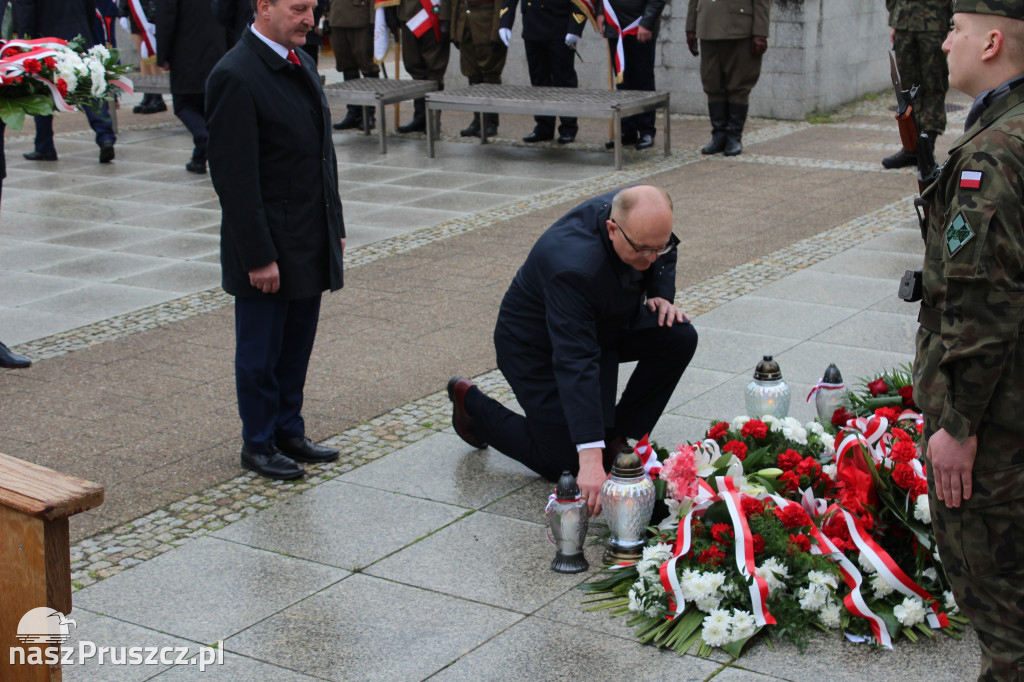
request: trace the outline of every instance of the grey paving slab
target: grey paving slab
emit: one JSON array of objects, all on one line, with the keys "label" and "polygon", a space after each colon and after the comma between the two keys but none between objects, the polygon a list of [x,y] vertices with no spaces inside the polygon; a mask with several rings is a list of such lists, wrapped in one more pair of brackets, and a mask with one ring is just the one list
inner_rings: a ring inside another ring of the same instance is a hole
[{"label": "grey paving slab", "polygon": [[811,266],[811,270],[819,270],[832,273],[874,277],[897,283],[907,269],[916,269],[921,267],[921,256],[907,253],[897,253],[872,249],[851,248],[839,254]]},{"label": "grey paving slab", "polygon": [[[146,241],[121,248],[120,251],[164,258],[172,258],[191,259],[212,254],[219,254],[220,241],[218,235],[200,234],[191,232],[182,234],[172,234],[168,236],[150,239]],[[152,238],[155,234],[164,234],[153,230],[145,230]]]},{"label": "grey paving slab", "polygon": [[511,628],[469,655],[464,657],[432,678],[440,682],[473,681],[484,679],[552,680],[558,679],[633,680],[672,680],[696,682],[706,680],[723,666],[719,663],[690,656],[681,657],[674,653],[637,645],[629,640],[541,619],[530,619]]},{"label": "grey paving slab", "polygon": [[147,288],[104,283],[95,283],[77,290],[33,303],[33,310],[44,313],[66,314],[95,321],[143,308],[168,300],[170,296],[166,293]]},{"label": "grey paving slab", "polygon": [[665,413],[661,417],[650,435],[650,439],[657,444],[670,450],[683,443],[700,441],[710,426],[710,419],[683,416],[672,413]]},{"label": "grey paving slab", "polygon": [[118,199],[131,198],[137,200],[138,195],[167,189],[163,184],[158,182],[130,177],[122,177],[113,179],[85,184],[79,183],[62,188],[64,192],[89,198]]},{"label": "grey paving slab", "polygon": [[[26,242],[22,245],[18,245],[0,250],[0,269],[16,271],[27,271],[40,270],[49,266],[96,254],[93,250],[76,247],[30,242]],[[9,214],[5,210],[4,214],[5,220]]]},{"label": "grey paving slab", "polygon": [[451,191],[440,193],[433,193],[426,197],[409,202],[410,206],[421,208],[448,210],[456,208],[460,210],[473,212],[495,207],[512,201],[510,197],[488,193],[461,191]]},{"label": "grey paving slab", "polygon": [[339,480],[471,508],[479,508],[534,480],[538,476],[520,464],[493,450],[475,450],[453,433],[444,432],[432,435],[379,460],[370,463],[343,475]]},{"label": "grey paving slab", "polygon": [[797,344],[800,339],[789,336],[775,336],[760,332],[744,331],[722,328],[709,324],[705,324],[705,316],[694,317],[694,324],[698,332],[698,346],[689,368],[704,368],[732,374],[739,372],[752,374],[755,367],[764,355],[777,355]]},{"label": "grey paving slab", "polygon": [[278,682],[314,682],[319,679],[261,661],[229,652],[224,652],[223,663],[206,667],[201,672],[197,665],[181,666],[174,666],[156,676],[149,678],[161,682],[185,682],[192,681],[201,682],[209,680],[229,680],[233,682],[264,682],[269,679]]},{"label": "grey paving slab", "polygon": [[466,513],[466,509],[363,486],[334,481],[317,486],[306,494],[292,498],[214,533],[214,537],[351,570],[360,569],[384,557],[454,521]]},{"label": "grey paving slab", "polygon": [[[0,236],[16,238],[20,240],[44,242],[65,235],[99,226],[103,224],[91,221],[56,217],[25,213],[17,213],[5,209],[0,220]],[[7,184],[5,179],[5,188]]]},{"label": "grey paving slab", "polygon": [[347,571],[210,537],[204,537],[186,543],[180,547],[76,593],[74,602],[84,608],[101,613],[116,613],[119,619],[198,642],[210,643],[225,639],[349,575]]},{"label": "grey paving slab", "polygon": [[920,307],[920,303],[909,303],[900,299],[894,292],[893,294],[877,302],[870,307],[871,310],[896,314],[910,316],[916,319],[919,313]]},{"label": "grey paving slab", "polygon": [[874,238],[865,241],[858,244],[858,248],[869,250],[875,250],[912,255],[916,255],[923,260],[924,252],[924,241],[915,220],[913,227],[896,228]]},{"label": "grey paving slab", "polygon": [[[476,512],[453,526],[449,526],[366,569],[368,574],[524,613],[530,613],[584,580],[582,574],[559,574],[550,570],[550,562],[554,555],[547,539],[545,526],[485,512]],[[588,545],[584,554],[592,565],[599,563],[603,555],[603,547]]]},{"label": "grey paving slab", "polygon": [[42,193],[30,193],[22,191],[12,191],[10,197],[4,196],[4,206],[5,220],[8,211],[35,213],[41,215],[88,220],[102,222],[120,222],[146,215],[152,209],[144,204],[121,200],[93,198],[85,202],[79,196],[54,192]]},{"label": "grey paving slab", "polygon": [[138,226],[177,231],[190,231],[213,226],[219,227],[221,216],[220,209],[202,209],[191,207],[181,207],[168,210],[160,210],[161,207],[150,207],[149,211],[142,215],[123,219],[119,222]]},{"label": "grey paving slab", "polygon": [[227,640],[227,649],[276,665],[331,680],[423,680],[520,620],[520,614],[365,575],[354,575]]},{"label": "grey paving slab", "polygon": [[89,249],[84,252],[82,257],[34,269],[39,274],[68,277],[95,282],[111,282],[128,276],[162,267],[166,262],[158,258],[140,255]]},{"label": "grey paving slab", "polygon": [[770,682],[776,680],[783,680],[784,678],[744,670],[740,668],[732,667],[726,667],[712,678],[715,682]]},{"label": "grey paving slab", "polygon": [[399,167],[372,165],[359,165],[358,167],[339,169],[339,181],[350,181],[364,183],[389,183],[398,179],[417,174],[419,170],[414,167]]},{"label": "grey paving slab", "polygon": [[[752,374],[738,376],[675,408],[674,414],[705,420],[729,419],[745,414],[744,389],[752,378]],[[786,378],[786,367],[782,366],[783,375],[791,389],[791,405],[789,415],[803,422],[809,421],[817,417],[813,406],[802,401],[814,384],[797,382]]]},{"label": "grey paving slab", "polygon": [[444,173],[428,172],[423,172],[398,178],[387,182],[391,184],[412,187],[418,187],[439,190],[450,190],[463,189],[480,182],[480,175],[476,173],[465,173],[449,171]]},{"label": "grey paving slab", "polygon": [[84,286],[83,282],[79,279],[71,277],[61,277],[32,273],[26,273],[0,270],[0,306],[18,306],[26,303],[75,290]]},{"label": "grey paving slab", "polygon": [[185,648],[196,654],[199,647],[197,643],[125,622],[109,615],[102,615],[82,608],[76,603],[72,612],[66,615],[76,621],[76,626],[71,629],[69,638],[63,646],[74,649],[71,665],[62,665],[63,682],[131,682],[149,679],[152,675],[171,668],[173,664],[161,664],[158,658],[150,664],[130,664],[131,660],[116,650],[114,660],[122,663],[111,663],[109,652],[101,663],[98,648],[103,647],[112,647],[116,649],[132,647],[166,647]]},{"label": "grey paving slab", "polygon": [[915,347],[914,340],[919,327],[915,316],[901,314],[870,311],[863,311],[837,324],[825,332],[812,336],[812,341],[833,342],[858,347],[890,351],[901,353],[913,353]]},{"label": "grey paving slab", "polygon": [[[512,176],[514,177],[493,178],[484,180],[463,188],[469,191],[485,193],[503,194],[518,197],[543,191],[547,191],[553,188],[552,180],[535,178]],[[555,183],[556,187],[562,183]]]},{"label": "grey paving slab", "polygon": [[3,342],[9,345],[14,345],[83,326],[97,321],[89,317],[76,315],[66,311],[54,313],[48,313],[26,308],[14,308],[0,307],[0,330],[3,330]]},{"label": "grey paving slab", "polygon": [[770,299],[752,294],[724,303],[713,310],[700,316],[700,325],[704,325],[744,332],[753,329],[763,334],[776,336],[803,337],[824,331],[853,315],[859,309],[780,299]]},{"label": "grey paving slab", "polygon": [[162,267],[134,275],[120,278],[117,283],[132,287],[144,287],[179,294],[184,294],[208,290],[218,286],[222,279],[222,272],[219,263],[208,263],[191,261],[179,262],[168,263]]},{"label": "grey paving slab", "polygon": [[830,273],[812,269],[799,271],[758,289],[758,296],[784,299],[851,308],[863,308],[888,298],[895,298],[896,288],[890,279]]},{"label": "grey paving slab", "polygon": [[[851,389],[863,378],[874,378],[878,372],[892,368],[900,364],[912,362],[914,353],[897,353],[887,350],[881,350],[814,341],[805,341],[775,357],[783,370],[786,380],[812,384],[816,383],[830,363],[835,363],[840,370],[845,382]],[[805,400],[805,394],[799,399]]]},{"label": "grey paving slab", "polygon": [[[172,187],[162,187],[144,192],[140,192],[134,196],[133,200],[150,202],[154,205],[165,206],[195,206],[202,203],[217,200],[217,196],[210,181],[206,179],[206,182]],[[183,165],[192,158],[189,155],[184,157]],[[182,172],[187,173],[183,167]]]},{"label": "grey paving slab", "polygon": [[439,210],[399,206],[384,208],[373,212],[369,212],[359,217],[359,223],[371,227],[416,229],[430,226],[466,215],[456,210]]},{"label": "grey paving slab", "polygon": [[[372,205],[378,209],[396,205],[410,204],[415,201],[436,194],[436,191],[427,188],[413,187],[408,187],[381,181],[375,182],[372,177],[365,179],[359,177],[359,183],[347,188],[341,195],[344,204],[347,196],[360,202]],[[353,171],[349,179],[354,181],[359,173],[365,173],[367,169],[361,169],[357,171]],[[377,167],[369,167],[375,171]]]},{"label": "grey paving slab", "polygon": [[111,224],[104,224],[49,239],[48,243],[95,249],[107,249],[114,250],[156,238],[162,232],[149,229]]}]

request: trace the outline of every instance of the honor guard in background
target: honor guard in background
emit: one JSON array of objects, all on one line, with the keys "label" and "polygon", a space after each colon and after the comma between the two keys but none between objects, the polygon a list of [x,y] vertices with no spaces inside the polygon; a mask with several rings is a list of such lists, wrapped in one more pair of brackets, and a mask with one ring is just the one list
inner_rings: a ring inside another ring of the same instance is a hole
[{"label": "honor guard in background", "polygon": [[728,157],[742,153],[742,135],[748,111],[749,95],[759,78],[763,55],[767,48],[771,0],[690,0],[686,20],[686,39],[689,50],[695,56],[700,56],[700,69],[702,85],[708,99],[708,107],[712,130],[712,140],[700,150],[704,154],[714,154],[722,152]]},{"label": "honor guard in background", "polygon": [[[580,37],[587,18],[573,4],[571,0],[523,0],[522,7],[523,26],[522,33],[531,86],[578,87],[578,80],[574,63],[576,57],[575,46]],[[529,143],[554,139],[555,125],[555,116],[535,116],[534,131],[522,139]],[[505,45],[509,45],[518,0],[504,0],[501,12],[500,28],[501,38]],[[578,131],[577,118],[562,116],[558,129],[558,143],[565,144],[573,141]]]},{"label": "honor guard in background", "polygon": [[[453,43],[460,51],[460,66],[462,74],[467,77],[469,85],[484,83],[499,84],[507,55],[507,46],[499,38],[499,14],[501,7],[501,0],[452,0],[453,14],[451,19]],[[482,125],[487,138],[497,134],[498,113],[484,113],[482,123],[477,112],[470,125],[459,133],[464,137],[480,137]]]},{"label": "honor guard in background", "polygon": [[[373,58],[374,4],[372,0],[331,0],[328,12],[328,23],[331,29],[331,40],[336,62],[336,70],[342,73],[344,80],[358,79],[360,75],[365,78],[379,78],[379,68]],[[332,126],[336,130],[342,130],[358,128],[363,129],[362,106],[348,105],[346,116]],[[370,108],[368,126],[371,131],[375,125],[374,110]]]},{"label": "honor guard in background", "polygon": [[[400,0],[397,4],[398,18],[402,26],[401,45],[404,68],[414,80],[436,80],[439,90],[444,90],[444,76],[448,65],[450,50],[450,21],[451,13],[450,0]],[[409,123],[399,126],[397,130],[401,133],[422,132],[426,130],[425,98],[416,98],[414,102],[414,115]]]},{"label": "honor guard in background", "polygon": [[[657,38],[660,26],[660,17],[665,5],[665,0],[608,0],[615,14],[620,28],[625,29],[639,19],[639,25],[635,34],[623,35],[624,69],[616,89],[627,90],[654,91],[655,87],[654,67]],[[636,150],[648,149],[654,145],[656,112],[650,111],[626,117],[621,120],[621,144],[633,144]],[[610,53],[614,59],[619,35],[613,25],[606,21],[602,3],[596,3],[595,14],[598,29],[608,40]],[[607,149],[614,148],[614,140],[605,144]]]},{"label": "honor guard in background", "polygon": [[953,26],[941,48],[948,53],[949,85],[975,99],[966,120],[964,134],[954,142],[938,177],[924,192],[928,213],[914,376],[914,400],[923,413],[931,516],[942,564],[949,578],[957,605],[975,628],[983,655],[979,680],[1009,682],[1024,679],[1024,420],[1024,218],[1024,60],[1024,0],[960,0],[954,5]]},{"label": "honor guard in background", "polygon": [[[918,128],[927,133],[933,144],[936,136],[944,132],[946,123],[945,96],[949,86],[947,65],[942,45],[949,30],[952,12],[950,0],[886,0],[886,7],[889,12],[890,38],[893,45],[902,82],[908,87],[919,86],[914,102]],[[901,148],[898,152],[882,160],[882,166],[892,169],[916,165],[916,155]]]}]

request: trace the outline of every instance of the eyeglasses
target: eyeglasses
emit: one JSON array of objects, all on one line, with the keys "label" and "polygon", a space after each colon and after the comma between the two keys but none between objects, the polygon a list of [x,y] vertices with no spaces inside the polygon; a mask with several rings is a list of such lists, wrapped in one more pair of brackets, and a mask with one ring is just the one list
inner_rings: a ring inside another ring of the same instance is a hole
[{"label": "eyeglasses", "polygon": [[618,228],[621,233],[628,243],[638,255],[647,257],[652,255],[657,256],[661,256],[673,250],[679,242],[678,238],[673,234],[668,242],[665,246],[657,248],[646,248],[642,249],[637,247],[632,241],[626,233],[622,225],[617,222],[614,218],[609,218]]}]

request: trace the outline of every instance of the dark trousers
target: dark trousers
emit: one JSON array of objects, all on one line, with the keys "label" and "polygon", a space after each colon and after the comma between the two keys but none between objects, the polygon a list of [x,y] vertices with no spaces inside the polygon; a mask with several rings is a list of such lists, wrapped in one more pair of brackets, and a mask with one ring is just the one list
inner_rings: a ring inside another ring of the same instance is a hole
[{"label": "dark trousers", "polygon": [[200,93],[196,94],[173,94],[173,112],[182,122],[193,136],[194,149],[193,154],[193,160],[204,163],[207,159],[208,132],[206,127],[205,110],[205,94]]},{"label": "dark trousers", "polygon": [[745,106],[749,105],[749,97],[760,76],[762,57],[750,55],[750,38],[731,40],[700,40],[700,69],[703,88],[710,102],[726,102]]},{"label": "dark trousers", "polygon": [[[563,40],[538,41],[534,40],[524,40],[524,44],[531,85],[545,87],[578,87],[578,78],[574,66],[575,52],[566,46]],[[534,132],[543,137],[553,136],[555,125],[555,116],[535,116],[535,125]],[[576,136],[578,130],[577,118],[573,117],[561,117],[558,131],[560,135]]]},{"label": "dark trousers", "polygon": [[[653,429],[694,353],[697,345],[697,333],[690,323],[679,323],[669,327],[650,327],[630,332],[614,347],[605,350],[601,363],[602,402],[614,402],[618,363],[638,362],[619,401],[614,407],[614,424],[606,424],[606,439],[618,435],[638,439]],[[526,416],[521,416],[474,388],[467,393],[465,407],[473,420],[475,433],[496,449],[552,481],[556,481],[564,470],[578,474],[579,463],[576,446],[562,415],[534,414],[525,404]],[[514,368],[503,367],[500,349],[497,363],[514,391],[519,396]],[[604,462],[607,470],[611,462]]]},{"label": "dark trousers", "polygon": [[403,63],[407,71],[414,80],[434,80],[438,82],[439,89],[443,89],[444,76],[447,69],[450,53],[450,42],[446,38],[439,42],[432,29],[426,31],[421,37],[416,37],[413,32],[403,25],[401,33],[401,41]]},{"label": "dark trousers", "polygon": [[[82,107],[95,134],[95,143],[101,146],[108,143],[113,144],[116,140],[109,111],[108,102],[104,101],[99,109],[93,110],[86,107]],[[36,130],[35,143],[35,151],[45,154],[56,154],[54,142],[53,121],[52,116],[34,116]]]},{"label": "dark trousers", "polygon": [[235,365],[238,406],[242,424],[242,435],[245,448],[255,452],[268,452],[276,440],[306,435],[301,413],[304,384],[317,327],[321,298],[319,294],[313,297],[294,300],[235,298],[236,346]]},{"label": "dark trousers", "polygon": [[[622,82],[617,85],[617,90],[632,90],[651,91],[655,90],[655,82],[654,69],[656,49],[656,40],[652,39],[642,43],[634,36],[626,35],[623,41],[623,48],[625,63]],[[656,132],[655,122],[656,116],[654,110],[623,118],[621,130],[623,137],[630,139],[648,134],[653,138]],[[613,61],[617,42],[616,39],[609,39],[609,45]]]}]

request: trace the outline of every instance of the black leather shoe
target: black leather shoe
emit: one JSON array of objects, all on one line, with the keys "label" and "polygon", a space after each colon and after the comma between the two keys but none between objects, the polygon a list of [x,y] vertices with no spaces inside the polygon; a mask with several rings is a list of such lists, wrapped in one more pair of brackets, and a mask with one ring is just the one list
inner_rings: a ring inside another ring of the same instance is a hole
[{"label": "black leather shoe", "polygon": [[197,161],[193,159],[189,161],[186,165],[186,170],[192,173],[199,174],[207,174],[207,169],[206,162],[202,161]]},{"label": "black leather shoe", "polygon": [[6,345],[0,342],[0,368],[16,369],[29,367],[32,363],[28,357],[15,353],[9,349]]},{"label": "black leather shoe", "polygon": [[416,132],[426,132],[426,119],[424,118],[414,116],[414,117],[409,123],[398,126],[397,130],[399,133],[406,134]]},{"label": "black leather shoe", "polygon": [[136,113],[145,114],[153,114],[167,111],[167,106],[161,95],[158,94],[153,96],[149,104],[144,104],[139,107],[137,107],[138,111],[132,110]]},{"label": "black leather shoe", "polygon": [[575,135],[561,134],[557,139],[557,144],[568,144],[574,142],[575,138]]},{"label": "black leather shoe", "polygon": [[522,141],[528,143],[534,143],[538,142],[549,141],[553,139],[553,135],[541,135],[535,131],[530,134],[522,138]]},{"label": "black leather shoe", "polygon": [[115,159],[115,152],[113,143],[106,143],[100,146],[99,157],[99,163],[108,163]]},{"label": "black leather shoe", "polygon": [[282,480],[290,480],[303,477],[305,470],[275,448],[269,453],[259,453],[253,452],[243,447],[240,454],[241,467],[267,478]]},{"label": "black leather shoe", "polygon": [[305,436],[286,439],[276,443],[277,448],[286,456],[298,462],[319,463],[334,461],[339,457],[339,451],[313,443]]},{"label": "black leather shoe", "polygon": [[453,404],[452,424],[456,432],[465,442],[478,449],[487,448],[487,443],[478,437],[473,431],[473,420],[466,410],[465,405],[465,395],[475,384],[469,380],[465,379],[460,376],[455,376],[450,379],[447,385],[448,395]]},{"label": "black leather shoe", "polygon": [[481,128],[480,125],[480,119],[479,114],[476,114],[469,125],[460,131],[460,137],[479,137]]},{"label": "black leather shoe", "polygon": [[634,146],[635,150],[643,150],[652,147],[654,143],[654,139],[652,135],[642,135],[636,142]]},{"label": "black leather shoe", "polygon": [[56,161],[58,158],[56,153],[44,153],[36,151],[23,153],[23,157],[28,160],[37,161]]},{"label": "black leather shoe", "polygon": [[916,154],[902,149],[898,152],[890,156],[886,157],[882,160],[882,165],[887,169],[895,169],[917,165],[917,159]]},{"label": "black leather shoe", "polygon": [[362,118],[361,114],[356,115],[350,110],[343,119],[333,124],[332,128],[339,131],[343,130],[360,128],[362,124]]},{"label": "black leather shoe", "polygon": [[[636,135],[622,135],[621,140],[621,145],[623,146],[634,145],[637,141]],[[605,143],[605,147],[608,151],[614,149],[615,145],[614,140],[610,140]]]}]

